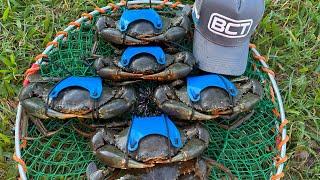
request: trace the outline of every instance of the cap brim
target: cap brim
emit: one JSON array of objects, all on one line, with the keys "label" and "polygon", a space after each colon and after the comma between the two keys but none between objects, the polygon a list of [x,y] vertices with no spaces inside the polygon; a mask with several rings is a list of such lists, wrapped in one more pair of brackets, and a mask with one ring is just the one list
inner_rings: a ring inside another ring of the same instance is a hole
[{"label": "cap brim", "polygon": [[249,50],[249,46],[250,38],[240,46],[230,47],[219,45],[209,41],[201,35],[199,31],[195,29],[194,34],[193,53],[198,63],[198,67],[202,70],[207,72],[220,74],[227,75],[237,76],[242,75],[245,71],[247,64],[248,54]]}]

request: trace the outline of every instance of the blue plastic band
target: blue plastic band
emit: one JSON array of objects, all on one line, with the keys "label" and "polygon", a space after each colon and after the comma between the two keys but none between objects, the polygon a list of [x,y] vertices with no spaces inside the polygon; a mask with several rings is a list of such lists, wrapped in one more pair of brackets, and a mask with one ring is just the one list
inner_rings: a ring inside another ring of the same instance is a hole
[{"label": "blue plastic band", "polygon": [[132,152],[133,151],[137,150],[140,140],[149,135],[161,135],[166,137],[169,138],[172,145],[177,148],[181,148],[182,147],[182,143],[180,133],[179,131],[172,121],[165,115],[160,115],[162,116],[144,117],[133,117],[131,128],[131,129],[128,136],[128,150]]},{"label": "blue plastic band", "polygon": [[53,88],[49,94],[49,98],[52,99],[56,98],[61,91],[69,87],[80,87],[85,89],[89,91],[90,95],[91,98],[96,99],[97,99],[101,96],[102,92],[102,79],[99,77],[81,77],[71,76],[61,81]]},{"label": "blue plastic band", "polygon": [[134,22],[139,20],[143,20],[151,22],[155,28],[161,30],[163,26],[161,18],[159,14],[153,9],[138,9],[136,10],[124,10],[121,17],[120,18],[119,24],[118,24],[120,31],[125,32],[130,24]]},{"label": "blue plastic band", "polygon": [[164,65],[162,64],[166,64],[166,61],[165,54],[162,48],[157,46],[129,46],[123,53],[121,59],[119,63],[120,66],[125,67],[123,66],[128,66],[132,60],[133,57],[139,54],[146,53],[154,56],[157,62],[158,63]]},{"label": "blue plastic band", "polygon": [[210,74],[208,75],[189,77],[187,79],[187,92],[190,99],[195,102],[200,100],[200,95],[201,91],[208,87],[218,87],[224,89],[229,95],[233,97],[237,95],[238,91],[234,84],[231,82],[226,78],[220,75],[214,74]]}]

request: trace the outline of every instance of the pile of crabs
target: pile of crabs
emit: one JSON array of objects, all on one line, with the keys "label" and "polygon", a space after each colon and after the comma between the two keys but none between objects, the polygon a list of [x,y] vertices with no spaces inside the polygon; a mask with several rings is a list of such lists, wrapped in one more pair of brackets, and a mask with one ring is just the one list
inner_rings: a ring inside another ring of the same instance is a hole
[{"label": "pile of crabs", "polygon": [[[98,76],[94,77],[82,77],[72,76],[64,79],[55,84],[40,82],[32,82],[22,90],[19,98],[24,109],[38,128],[49,135],[53,133],[47,131],[42,123],[42,119],[58,118],[63,119],[77,118],[81,120],[86,119],[93,119],[104,123],[103,127],[99,126],[94,133],[90,134],[90,144],[94,153],[99,161],[99,167],[94,163],[90,163],[87,168],[87,177],[94,180],[105,179],[207,179],[213,166],[225,172],[228,176],[233,177],[229,169],[203,155],[210,143],[210,135],[203,123],[207,121],[214,121],[223,129],[235,129],[248,119],[254,114],[253,109],[262,97],[262,88],[259,82],[244,76],[238,77],[229,77],[203,72],[197,69],[197,61],[191,52],[181,50],[180,46],[173,46],[188,38],[192,32],[191,23],[191,6],[186,6],[170,18],[150,8],[140,9],[126,9],[118,16],[111,15],[101,16],[96,22],[95,27],[98,37],[114,46],[114,56],[108,57],[94,55],[94,61],[93,66]],[[94,44],[93,55],[96,48]]]}]

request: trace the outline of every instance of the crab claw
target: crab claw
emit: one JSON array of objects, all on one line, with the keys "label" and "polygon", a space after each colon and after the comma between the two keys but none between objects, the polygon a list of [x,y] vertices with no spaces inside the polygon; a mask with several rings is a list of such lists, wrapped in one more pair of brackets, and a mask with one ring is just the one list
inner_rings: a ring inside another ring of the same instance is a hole
[{"label": "crab claw", "polygon": [[104,175],[103,171],[102,170],[98,170],[98,169],[95,163],[93,162],[91,162],[86,169],[86,175],[88,180],[103,180],[105,176]]},{"label": "crab claw", "polygon": [[184,38],[187,33],[187,31],[182,27],[173,27],[169,29],[163,34],[161,34],[157,36],[141,38],[143,40],[148,42],[153,41],[169,41],[167,42],[179,40],[183,38]]},{"label": "crab claw", "polygon": [[132,79],[136,79],[139,78],[143,76],[143,74],[131,73],[125,72],[120,69],[113,64],[112,60],[106,57],[104,58],[99,58],[94,62],[94,66],[97,71],[97,72],[101,77],[114,80]]},{"label": "crab claw", "polygon": [[99,34],[107,41],[109,41],[116,44],[136,45],[137,44],[146,44],[147,42],[142,41],[138,39],[134,38],[130,36],[128,36],[122,33],[118,30],[114,28],[106,28],[102,30],[101,30]]},{"label": "crab claw", "polygon": [[193,55],[189,52],[181,52],[174,55],[175,59],[173,64],[168,67],[163,71],[159,73],[148,75],[142,76],[142,79],[151,80],[174,80],[182,78],[188,75],[192,70],[194,65],[195,65],[196,61]]},{"label": "crab claw", "polygon": [[160,109],[161,109],[169,115],[179,119],[194,120],[198,121],[203,120],[211,120],[216,118],[220,116],[218,115],[209,115],[201,113],[182,103],[178,101],[171,99],[174,99],[174,93],[170,88],[169,86],[165,85],[163,86],[158,88],[155,93],[155,101]]},{"label": "crab claw", "polygon": [[192,69],[190,66],[180,63],[177,63],[170,66],[163,71],[159,73],[149,75],[145,75],[141,77],[142,79],[149,80],[157,80],[161,81],[166,80],[173,80],[182,78],[188,75]]},{"label": "crab claw", "polygon": [[153,165],[141,163],[130,159],[128,159],[127,155],[117,148],[117,147],[110,145],[104,143],[108,140],[105,139],[108,139],[110,144],[110,139],[112,139],[113,134],[108,134],[103,130],[99,130],[92,138],[91,143],[94,151],[98,158],[102,161],[107,165],[111,167],[124,169],[131,168],[146,168],[155,166]]},{"label": "crab claw", "polygon": [[171,159],[167,160],[170,162],[174,162],[187,161],[199,156],[206,148],[207,147],[204,142],[198,139],[192,139],[182,148],[179,153],[170,160]]},{"label": "crab claw", "polygon": [[210,137],[209,132],[203,127],[199,126],[196,128],[194,128],[187,130],[187,135],[189,131],[189,134],[192,136],[187,138],[191,138],[184,146],[177,155],[172,158],[171,161],[169,158],[168,162],[174,162],[187,161],[195,158],[200,156],[203,152],[208,146]]},{"label": "crab claw", "polygon": [[56,117],[60,119],[66,119],[78,117],[79,118],[85,118],[86,116],[87,115],[83,115],[67,114],[58,112],[53,110],[49,108],[46,108],[47,106],[41,99],[37,98],[31,98],[21,101],[22,106],[25,107],[28,113],[33,116],[42,119],[47,119],[50,117]]},{"label": "crab claw", "polygon": [[131,168],[147,168],[152,167],[155,165],[153,164],[147,164],[138,162],[129,158],[120,150],[114,146],[110,145],[104,145],[104,146],[96,150],[96,153],[97,157],[107,165],[116,168],[126,169]]}]

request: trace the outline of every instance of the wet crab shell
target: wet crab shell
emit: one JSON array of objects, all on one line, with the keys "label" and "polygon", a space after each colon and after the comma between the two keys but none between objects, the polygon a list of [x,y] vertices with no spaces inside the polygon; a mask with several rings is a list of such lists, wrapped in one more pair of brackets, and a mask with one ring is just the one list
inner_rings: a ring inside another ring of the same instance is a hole
[{"label": "wet crab shell", "polygon": [[131,62],[128,66],[123,66],[119,65],[120,57],[111,58],[105,57],[99,58],[95,61],[94,66],[100,76],[106,79],[116,80],[117,81],[122,80],[126,80],[130,79],[132,80],[136,79],[155,80],[165,81],[166,80],[174,80],[182,78],[188,75],[192,70],[196,62],[195,58],[193,57],[192,53],[184,51],[185,52],[179,52],[173,55],[169,54],[165,54],[166,60],[166,64],[161,64],[157,63],[155,57],[149,54],[144,53],[134,56]]},{"label": "wet crab shell", "polygon": [[191,28],[191,21],[190,16],[192,10],[190,6],[186,5],[182,10],[177,12],[175,16],[172,18],[161,16],[163,27],[161,30],[154,28],[152,23],[144,20],[140,20],[132,23],[128,26],[127,32],[123,33],[117,27],[119,16],[107,17],[109,16],[103,16],[98,19],[96,23],[96,28],[99,35],[106,41],[118,44],[134,45],[141,44],[148,44],[152,42],[164,42],[162,43],[170,42],[174,42],[182,39],[190,32]]},{"label": "wet crab shell", "polygon": [[198,157],[206,148],[209,142],[209,134],[207,130],[199,125],[196,125],[179,129],[183,146],[182,148],[177,148],[171,145],[170,141],[166,138],[160,135],[150,135],[143,138],[140,142],[137,150],[132,152],[128,151],[126,146],[129,127],[117,133],[109,129],[100,130],[91,140],[91,144],[96,155],[102,162],[111,167],[124,169],[131,168],[141,168],[152,167],[156,164],[161,163],[165,163],[185,161]]},{"label": "wet crab shell", "polygon": [[262,93],[263,91],[262,87],[258,81],[246,77],[242,77],[237,79],[232,80],[237,88],[239,92],[237,96],[233,98],[230,97],[228,93],[224,90],[216,87],[209,87],[203,90],[200,95],[200,100],[195,102],[191,101],[188,95],[187,90],[186,84],[183,82],[176,86],[164,85],[159,87],[155,92],[155,100],[160,109],[169,115],[170,115],[179,119],[190,120],[211,120],[216,118],[220,116],[223,117],[232,116],[236,117],[236,115],[245,112],[250,112],[254,107],[258,103],[262,97]]},{"label": "wet crab shell", "polygon": [[[138,179],[147,180],[151,179],[158,180],[170,180],[174,179],[181,180],[185,180],[189,179],[196,180],[203,180],[208,179],[210,168],[205,160],[201,158],[196,158],[185,162],[181,162],[166,164],[160,164],[156,166],[151,168],[139,169],[129,169],[122,172],[112,174],[117,174],[115,179]],[[107,179],[105,174],[103,170],[98,170],[94,163],[90,163],[87,169],[86,173],[89,180],[100,180]]]},{"label": "wet crab shell", "polygon": [[104,85],[101,97],[97,100],[91,99],[88,91],[79,87],[72,87],[64,89],[59,93],[58,97],[52,100],[49,100],[48,96],[51,90],[55,86],[45,83],[31,83],[20,92],[19,99],[24,109],[30,114],[41,119],[46,119],[50,117],[65,119],[77,117],[82,118],[95,118],[108,119],[122,114],[128,111],[132,107],[135,102],[135,93],[134,89],[127,87],[111,87]]}]

